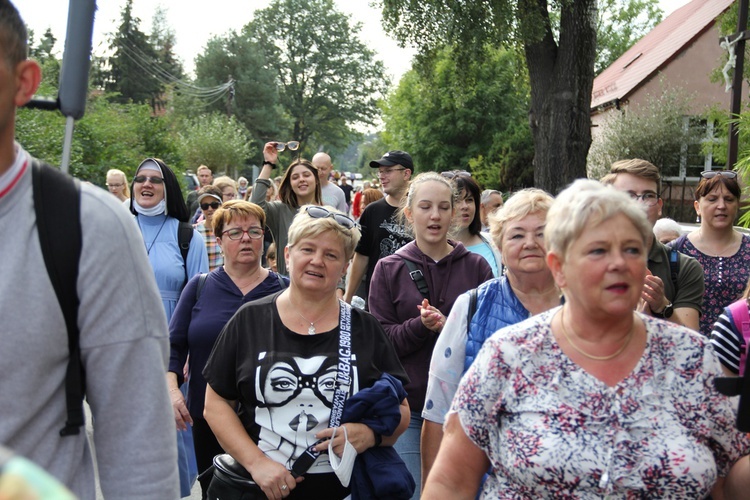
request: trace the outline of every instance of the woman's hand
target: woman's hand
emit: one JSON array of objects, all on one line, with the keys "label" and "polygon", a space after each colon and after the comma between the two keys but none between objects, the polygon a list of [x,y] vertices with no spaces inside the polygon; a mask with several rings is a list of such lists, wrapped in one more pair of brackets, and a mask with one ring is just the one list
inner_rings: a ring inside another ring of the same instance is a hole
[{"label": "woman's hand", "polygon": [[[355,423],[347,423],[342,426],[346,428],[346,435],[340,428],[336,431],[336,435],[333,440],[333,450],[340,458],[343,454],[346,437],[358,454],[376,445],[374,431],[365,424]],[[315,449],[320,452],[324,452],[328,450],[329,441],[334,429],[329,427],[315,435],[316,439],[323,439],[326,440],[316,446]]]},{"label": "woman's hand", "polygon": [[439,333],[442,329],[446,320],[445,316],[436,308],[430,305],[428,300],[424,298],[422,304],[417,306],[420,311],[420,317],[424,326],[430,330]]},{"label": "woman's hand", "polygon": [[264,146],[263,152],[264,160],[272,163],[276,164],[278,160],[278,151],[276,148],[276,142],[267,142]]},{"label": "woman's hand", "polygon": [[187,424],[193,425],[193,421],[186,406],[184,397],[181,391],[177,388],[171,388],[169,391],[170,398],[174,414],[177,429],[183,431],[187,430]]},{"label": "woman's hand", "polygon": [[290,493],[303,478],[294,478],[288,470],[282,464],[263,456],[254,461],[251,468],[247,468],[256,484],[260,487],[265,495],[270,499],[279,499],[287,497]]}]

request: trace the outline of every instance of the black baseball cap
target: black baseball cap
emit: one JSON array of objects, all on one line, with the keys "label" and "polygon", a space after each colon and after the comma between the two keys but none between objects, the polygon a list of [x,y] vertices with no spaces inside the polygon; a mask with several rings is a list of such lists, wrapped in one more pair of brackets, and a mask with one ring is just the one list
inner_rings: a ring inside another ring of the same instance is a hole
[{"label": "black baseball cap", "polygon": [[395,150],[394,151],[390,151],[384,154],[381,159],[372,161],[368,164],[372,168],[387,167],[396,165],[400,165],[412,171],[413,171],[413,162],[409,153],[403,151]]}]

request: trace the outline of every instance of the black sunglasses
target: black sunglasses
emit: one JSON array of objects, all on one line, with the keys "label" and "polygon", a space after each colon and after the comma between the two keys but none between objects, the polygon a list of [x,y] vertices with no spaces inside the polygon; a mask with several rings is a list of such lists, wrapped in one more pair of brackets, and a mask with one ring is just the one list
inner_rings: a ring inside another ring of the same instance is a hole
[{"label": "black sunglasses", "polygon": [[153,184],[163,184],[164,180],[163,178],[159,177],[146,176],[140,175],[133,178],[134,183],[145,183],[147,180]]},{"label": "black sunglasses", "polygon": [[218,209],[221,205],[221,203],[217,201],[209,203],[201,203],[200,206],[203,211],[210,209],[208,208],[213,208],[214,210]]},{"label": "black sunglasses", "polygon": [[335,222],[347,229],[352,229],[358,226],[354,220],[347,216],[342,214],[332,212],[322,207],[311,206],[306,209],[306,213],[311,217],[316,218],[333,218]]},{"label": "black sunglasses", "polygon": [[701,178],[706,179],[711,179],[717,176],[720,176],[729,179],[737,179],[737,172],[728,170],[716,170],[714,171],[704,171],[700,173]]}]

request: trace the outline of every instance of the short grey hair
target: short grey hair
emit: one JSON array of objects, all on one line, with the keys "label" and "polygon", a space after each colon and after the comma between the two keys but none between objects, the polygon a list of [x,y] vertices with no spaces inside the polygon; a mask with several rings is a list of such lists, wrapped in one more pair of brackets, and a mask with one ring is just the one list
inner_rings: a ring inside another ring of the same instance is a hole
[{"label": "short grey hair", "polygon": [[670,218],[662,218],[657,220],[653,227],[653,231],[657,236],[661,233],[666,233],[670,232],[675,233],[681,236],[684,232],[681,226],[677,222]]},{"label": "short grey hair", "polygon": [[505,204],[487,216],[490,228],[490,234],[497,247],[500,248],[505,227],[510,220],[519,219],[533,213],[540,213],[546,215],[550,208],[554,200],[552,196],[543,190],[534,188],[527,188],[514,193]]},{"label": "short grey hair", "polygon": [[[318,205],[305,205],[300,207],[291,224],[288,233],[288,240],[287,247],[291,248],[298,242],[303,239],[310,238],[314,239],[321,234],[328,231],[332,231],[337,237],[341,243],[347,262],[353,257],[355,249],[361,236],[361,232],[357,226],[347,229],[330,217],[315,218],[307,215],[307,208],[316,206]],[[331,206],[324,206],[330,213],[344,215],[349,216]]]},{"label": "short grey hair", "polygon": [[639,205],[626,194],[594,180],[578,179],[558,195],[548,213],[545,231],[545,245],[548,251],[556,252],[564,261],[568,249],[587,227],[595,226],[620,214],[625,215],[634,225],[640,234],[644,247],[648,246],[653,233],[644,211]]},{"label": "short grey hair", "polygon": [[501,196],[502,198],[503,193],[500,191],[491,189],[487,189],[481,192],[480,204],[485,205],[493,194],[497,194]]}]

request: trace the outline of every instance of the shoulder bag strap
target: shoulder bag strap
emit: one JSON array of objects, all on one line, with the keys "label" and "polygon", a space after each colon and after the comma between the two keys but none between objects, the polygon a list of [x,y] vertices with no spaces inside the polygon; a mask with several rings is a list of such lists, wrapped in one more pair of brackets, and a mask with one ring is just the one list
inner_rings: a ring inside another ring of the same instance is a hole
[{"label": "shoulder bag strap", "polygon": [[[351,315],[352,307],[343,300],[339,300],[340,308],[339,333],[338,366],[335,383],[336,385],[333,397],[331,413],[329,420],[329,427],[339,427],[341,423],[341,418],[351,385]],[[294,477],[298,477],[302,475],[309,469],[320,454],[314,448],[320,440],[309,447],[293,464],[291,472]]]},{"label": "shoulder bag strap", "polygon": [[423,274],[422,272],[413,261],[411,261],[403,257],[401,257],[408,269],[410,277],[415,283],[417,287],[419,292],[424,298],[429,300],[429,289]]}]

